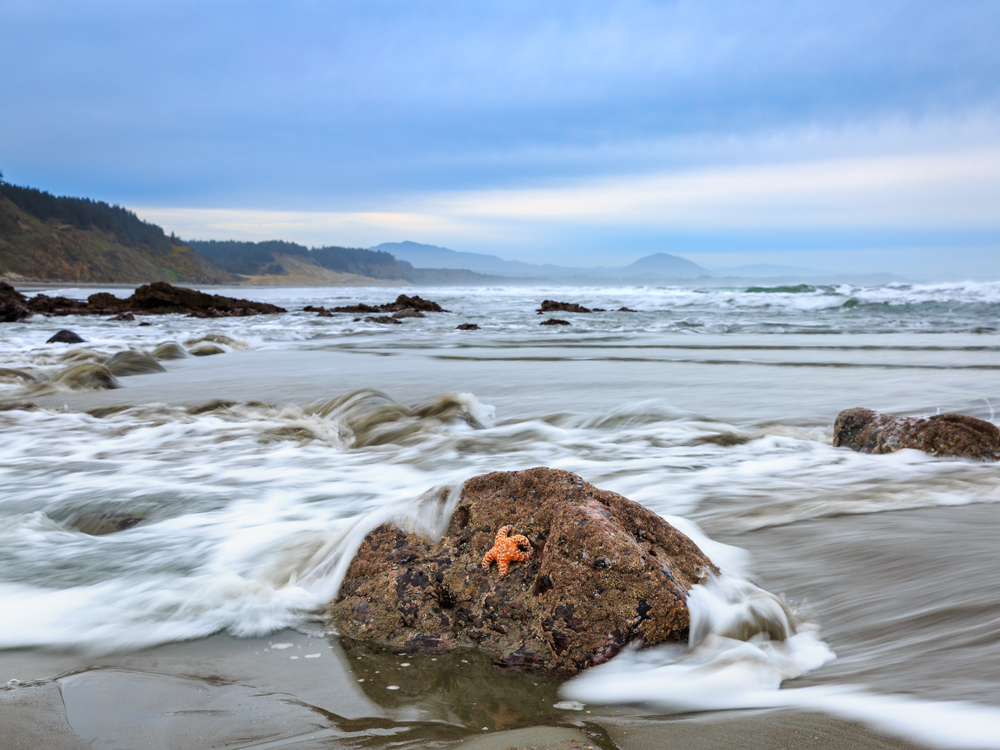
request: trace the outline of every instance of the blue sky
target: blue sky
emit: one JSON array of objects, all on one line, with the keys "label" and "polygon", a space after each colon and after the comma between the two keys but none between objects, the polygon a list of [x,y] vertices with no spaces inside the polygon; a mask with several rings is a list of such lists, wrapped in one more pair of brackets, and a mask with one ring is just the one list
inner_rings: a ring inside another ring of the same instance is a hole
[{"label": "blue sky", "polygon": [[10,182],[119,203],[187,238],[270,239],[362,246],[407,239],[513,259],[585,265],[627,263],[650,252],[673,252],[710,267],[769,262],[827,269],[1000,277],[1000,2],[615,2],[255,2],[64,2],[4,0],[0,19],[0,167]]}]

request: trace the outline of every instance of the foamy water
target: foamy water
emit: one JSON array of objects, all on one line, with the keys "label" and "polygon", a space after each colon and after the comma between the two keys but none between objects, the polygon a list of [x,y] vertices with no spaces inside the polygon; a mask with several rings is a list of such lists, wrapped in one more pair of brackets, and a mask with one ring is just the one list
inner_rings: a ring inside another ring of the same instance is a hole
[{"label": "foamy water", "polygon": [[[694,537],[723,569],[725,577],[692,593],[694,623],[690,647],[630,652],[566,685],[567,697],[591,703],[641,702],[676,711],[782,706],[830,711],[937,745],[949,746],[923,717],[976,716],[945,735],[957,747],[998,747],[997,709],[948,700],[947,688],[910,686],[906,699],[843,681],[784,688],[804,675],[819,681],[836,657],[823,635],[823,615],[773,594],[741,550],[712,541],[699,527],[734,538],[758,530],[858,514],[1000,502],[998,466],[934,458],[912,451],[872,457],[831,447],[831,425],[839,409],[858,405],[902,413],[959,411],[995,421],[1000,397],[1000,283],[876,287],[418,290],[454,312],[387,326],[301,312],[301,306],[389,302],[399,289],[252,289],[221,291],[284,305],[288,314],[219,320],[150,315],[149,326],[90,318],[33,319],[0,327],[0,422],[0,602],[17,616],[0,619],[0,648],[36,647],[115,651],[227,632],[244,637],[315,622],[365,531],[386,516],[408,517],[432,530],[442,518],[427,492],[486,472],[550,465],[645,504]],[[128,350],[149,353],[166,371],[95,378],[113,355]],[[639,312],[557,313],[570,327],[540,327],[535,308],[546,298]],[[117,513],[143,519],[127,530],[98,537],[82,532],[88,518]],[[828,571],[796,558],[787,565],[819,590]],[[43,343],[58,328],[71,328],[87,341],[79,346]],[[172,357],[214,345],[212,355],[157,359],[173,343]],[[983,703],[1000,706],[1000,676]],[[62,289],[47,293],[84,297],[95,290]],[[995,566],[985,563],[970,575],[995,575]],[[476,322],[482,331],[455,331],[460,322]],[[886,657],[884,670],[906,670]]]}]

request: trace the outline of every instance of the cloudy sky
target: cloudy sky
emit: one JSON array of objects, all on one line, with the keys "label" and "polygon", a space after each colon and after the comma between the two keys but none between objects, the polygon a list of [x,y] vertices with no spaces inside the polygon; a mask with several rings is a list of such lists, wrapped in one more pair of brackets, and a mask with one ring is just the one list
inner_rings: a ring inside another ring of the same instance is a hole
[{"label": "cloudy sky", "polygon": [[624,264],[658,250],[681,255],[711,268],[759,262],[823,269],[1000,278],[1000,2],[668,1],[336,2],[185,2],[3,0],[0,15],[0,165],[8,182],[120,203],[185,238],[290,239],[307,244],[365,246],[406,239],[526,261],[579,265]]}]

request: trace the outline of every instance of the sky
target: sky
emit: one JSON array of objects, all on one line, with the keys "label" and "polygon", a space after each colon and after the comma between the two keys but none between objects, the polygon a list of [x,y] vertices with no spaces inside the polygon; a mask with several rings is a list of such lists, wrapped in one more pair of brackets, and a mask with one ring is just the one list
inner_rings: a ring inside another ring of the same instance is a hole
[{"label": "sky", "polygon": [[526,261],[578,265],[623,265],[654,252],[675,253],[712,269],[764,263],[863,273],[889,271],[915,278],[1000,278],[1000,2],[754,1],[551,0],[547,2],[226,1],[70,2],[3,0],[0,9],[0,164],[6,182],[120,204],[186,239],[286,239],[309,245],[369,246],[409,240]]}]

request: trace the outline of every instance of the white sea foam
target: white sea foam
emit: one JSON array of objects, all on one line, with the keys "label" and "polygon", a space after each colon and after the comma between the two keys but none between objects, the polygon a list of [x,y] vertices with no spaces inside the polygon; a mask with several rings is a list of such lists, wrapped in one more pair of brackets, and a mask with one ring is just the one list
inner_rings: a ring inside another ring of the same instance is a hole
[{"label": "white sea foam", "polygon": [[858,687],[829,685],[781,689],[782,682],[813,672],[835,658],[812,623],[800,620],[790,608],[778,598],[739,578],[724,576],[693,588],[688,601],[692,619],[688,649],[669,646],[627,651],[608,663],[592,668],[562,686],[562,697],[588,704],[645,704],[672,713],[741,709],[790,708],[822,712],[857,721],[910,740],[940,748],[1000,748],[1000,708],[961,702],[924,701],[902,696],[870,693]]}]

